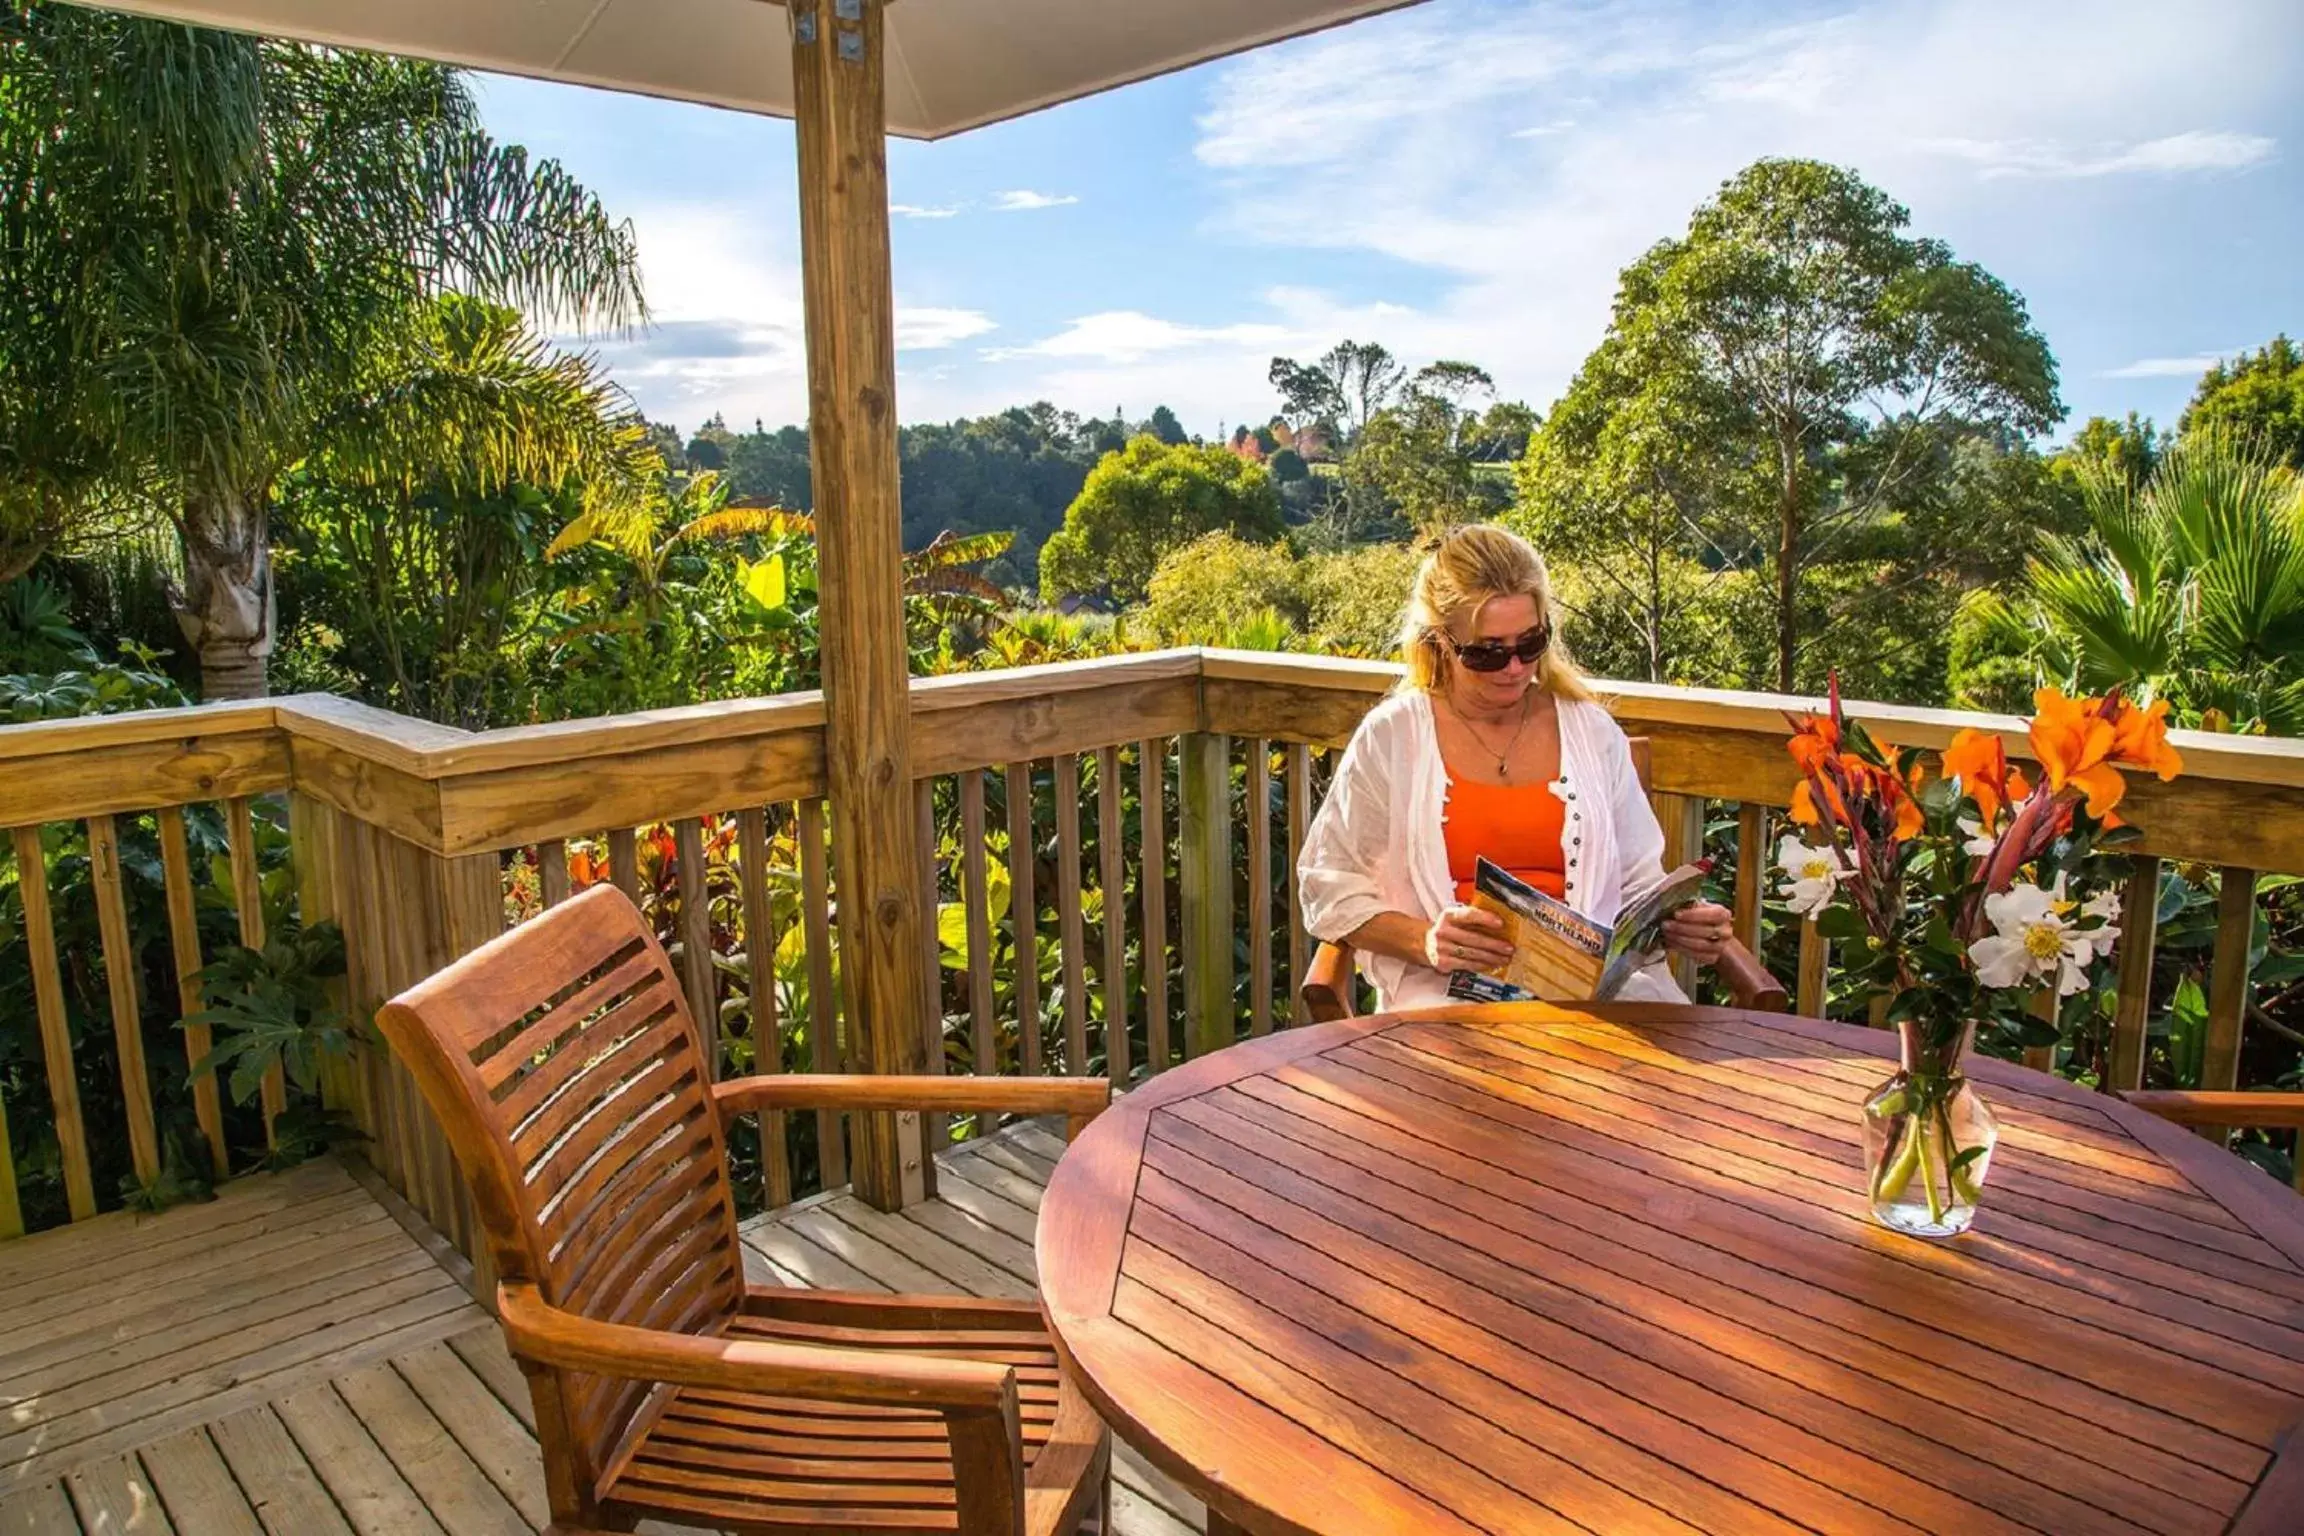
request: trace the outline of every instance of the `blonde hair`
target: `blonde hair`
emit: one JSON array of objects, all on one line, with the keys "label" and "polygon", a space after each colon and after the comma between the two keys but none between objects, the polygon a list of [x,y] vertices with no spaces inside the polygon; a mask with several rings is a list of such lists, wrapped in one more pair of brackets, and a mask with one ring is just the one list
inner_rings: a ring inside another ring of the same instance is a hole
[{"label": "blonde hair", "polygon": [[1535,549],[1517,535],[1497,526],[1476,524],[1458,528],[1444,537],[1419,567],[1404,616],[1400,647],[1408,671],[1404,685],[1430,693],[1444,690],[1454,658],[1447,625],[1460,614],[1470,617],[1490,600],[1524,595],[1534,599],[1540,622],[1553,632],[1552,643],[1538,663],[1534,685],[1558,697],[1590,701],[1595,695],[1562,643],[1545,566]]}]

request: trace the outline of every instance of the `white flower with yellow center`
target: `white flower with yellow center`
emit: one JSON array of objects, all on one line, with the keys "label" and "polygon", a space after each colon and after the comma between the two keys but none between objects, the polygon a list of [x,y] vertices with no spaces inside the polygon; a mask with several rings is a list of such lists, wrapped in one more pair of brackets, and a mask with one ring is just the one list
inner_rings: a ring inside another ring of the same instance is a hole
[{"label": "white flower with yellow center", "polygon": [[1811,847],[1796,835],[1787,835],[1780,843],[1776,861],[1785,878],[1779,890],[1792,913],[1803,918],[1812,917],[1832,903],[1841,880],[1853,873],[1853,866],[1839,850],[1829,845],[1819,848]]},{"label": "white flower with yellow center", "polygon": [[2054,978],[2058,996],[2074,994],[2086,986],[2086,966],[2094,959],[2097,930],[2083,932],[2069,920],[2076,904],[2062,898],[2058,891],[2022,883],[1985,899],[1985,915],[1997,930],[1968,947],[1980,983],[1991,988],[2011,988],[2039,979]]},{"label": "white flower with yellow center", "polygon": [[1997,838],[1986,830],[1977,818],[1963,817],[1957,820],[1956,826],[1965,836],[1963,852],[1971,856],[1981,857],[1991,854],[1997,845]]}]

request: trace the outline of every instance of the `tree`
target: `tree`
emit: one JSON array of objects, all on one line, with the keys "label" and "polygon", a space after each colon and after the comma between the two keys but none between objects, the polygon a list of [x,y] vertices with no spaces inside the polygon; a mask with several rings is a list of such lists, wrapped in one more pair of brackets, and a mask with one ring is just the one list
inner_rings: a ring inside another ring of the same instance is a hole
[{"label": "tree", "polygon": [[1040,564],[1041,595],[1101,594],[1123,604],[1141,600],[1162,555],[1209,533],[1226,530],[1252,540],[1273,540],[1283,531],[1279,500],[1267,471],[1220,446],[1168,445],[1149,435],[1136,437],[1120,452],[1106,455],[1090,473],[1065,515],[1063,526],[1041,547]]},{"label": "tree", "polygon": [[1273,357],[1267,379],[1283,398],[1282,418],[1293,430],[1320,427],[1350,444],[1376,413],[1392,402],[1407,379],[1407,370],[1379,343],[1356,343],[1347,339],[1307,366],[1285,357]]},{"label": "tree", "polygon": [[1942,482],[1964,442],[2042,432],[2062,414],[2053,361],[2017,295],[1977,265],[1958,262],[1941,242],[1907,236],[1908,211],[1849,171],[1806,160],[1760,160],[1696,211],[1686,236],[1662,241],[1623,273],[1609,331],[1539,435],[1522,471],[1523,512],[1568,559],[1615,570],[1629,586],[1670,552],[1715,570],[1761,569],[1772,592],[1770,681],[1781,690],[1820,680],[1824,663],[1804,656],[1874,627],[1922,585],[1941,584],[1975,527],[1943,509]]},{"label": "tree", "polygon": [[1174,412],[1166,404],[1155,406],[1143,429],[1162,442],[1171,445],[1180,445],[1189,441],[1188,436]]},{"label": "tree", "polygon": [[2293,469],[2304,470],[2304,352],[2283,333],[2258,351],[2244,354],[2230,365],[2219,362],[2206,372],[2177,424],[2180,437],[2214,430],[2260,441],[2268,452]]},{"label": "tree", "polygon": [[41,272],[75,321],[68,350],[100,375],[81,412],[113,434],[105,481],[154,500],[177,529],[186,577],[173,602],[211,698],[261,695],[274,634],[269,505],[278,478],[313,449],[315,430],[359,384],[377,349],[399,345],[436,295],[461,290],[576,326],[625,323],[642,314],[632,234],[559,168],[489,139],[459,75],[438,65],[190,28],[60,5],[20,4],[10,12],[6,150],[84,136],[88,160],[57,180],[28,219],[58,223],[80,253],[71,266]]},{"label": "tree", "polygon": [[356,387],[314,429],[316,449],[282,484],[274,531],[296,558],[282,576],[294,619],[341,637],[337,661],[362,683],[371,702],[470,729],[510,722],[525,637],[538,622],[535,594],[549,577],[542,556],[546,538],[572,508],[611,509],[639,502],[663,470],[654,447],[622,396],[585,357],[554,351],[528,331],[517,311],[456,294],[438,300],[400,346],[375,352]]},{"label": "tree", "polygon": [[2263,441],[2203,428],[2164,454],[2150,478],[2136,485],[2111,460],[2093,460],[2081,469],[2088,527],[2081,537],[2057,540],[2030,568],[2025,590],[2009,602],[1983,605],[1972,618],[2009,653],[2029,656],[2038,679],[2097,693],[2115,687],[2170,698],[2181,718],[2221,728],[2265,729],[2281,735],[2304,734],[2304,477],[2278,462]]},{"label": "tree", "polygon": [[1344,464],[1347,484],[1370,490],[1418,529],[1428,533],[1493,515],[1511,500],[1510,480],[1486,469],[1494,460],[1516,456],[1516,447],[1524,447],[1535,414],[1522,404],[1497,404],[1485,418],[1479,406],[1494,399],[1494,382],[1484,370],[1463,361],[1440,361],[1419,370],[1393,404],[1384,407],[1366,424]]}]

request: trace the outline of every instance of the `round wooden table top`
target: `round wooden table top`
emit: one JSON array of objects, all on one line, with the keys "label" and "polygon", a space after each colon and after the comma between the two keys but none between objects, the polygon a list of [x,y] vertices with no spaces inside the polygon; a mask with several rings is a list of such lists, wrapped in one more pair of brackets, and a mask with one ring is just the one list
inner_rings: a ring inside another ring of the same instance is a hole
[{"label": "round wooden table top", "polygon": [[1688,1007],[1508,1005],[1349,1020],[1249,1041],[1164,1075],[1115,1104],[1068,1150],[1047,1190],[1037,1232],[1043,1299],[1062,1352],[1113,1429],[1247,1532],[1592,1532],[2304,1532],[2304,1453],[2277,1455],[2304,1414],[2304,1201],[2220,1148],[2132,1107],[2003,1062],[1977,1061],[1971,1073],[2003,1127],[1975,1227],[1948,1243],[1896,1235],[1868,1217],[1858,1106],[1892,1068],[1892,1036],[1818,1021]]}]

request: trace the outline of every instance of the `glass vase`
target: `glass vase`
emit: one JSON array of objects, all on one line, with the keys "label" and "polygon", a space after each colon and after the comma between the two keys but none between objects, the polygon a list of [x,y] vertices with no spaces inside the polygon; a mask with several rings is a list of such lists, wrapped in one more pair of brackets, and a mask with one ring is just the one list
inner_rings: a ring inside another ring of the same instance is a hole
[{"label": "glass vase", "polygon": [[1899,1023],[1900,1069],[1871,1094],[1864,1105],[1863,1126],[1869,1196],[1874,1217],[1892,1230],[1927,1238],[1948,1238],[1968,1229],[1982,1195],[1998,1133],[1993,1115],[1962,1073],[1962,1061],[1975,1033],[1972,1021],[1952,1028],[1923,1019]]}]

